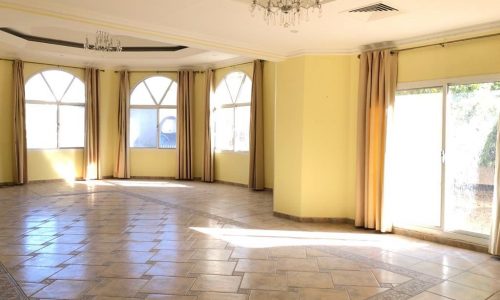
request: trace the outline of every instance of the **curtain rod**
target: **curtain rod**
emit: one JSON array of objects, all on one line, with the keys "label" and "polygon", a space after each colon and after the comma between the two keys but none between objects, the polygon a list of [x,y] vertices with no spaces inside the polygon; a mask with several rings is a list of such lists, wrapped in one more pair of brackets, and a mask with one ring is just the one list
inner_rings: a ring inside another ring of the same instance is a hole
[{"label": "curtain rod", "polygon": [[251,64],[253,62],[244,62],[246,63],[241,63],[237,64],[224,67],[216,68],[212,70],[219,70],[229,68],[231,68],[243,65]]},{"label": "curtain rod", "polygon": [[[490,34],[460,39],[449,41],[444,42],[425,45],[406,48],[391,50],[391,54],[418,49],[429,47],[438,46],[445,47],[445,45],[450,44],[461,42],[486,38],[498,36],[500,36],[500,32],[498,33]],[[360,55],[358,55],[358,58],[360,58]]]},{"label": "curtain rod", "polygon": [[[24,62],[24,63],[33,64],[42,65],[59,67],[70,68],[83,70],[86,68],[82,67],[72,66],[67,65],[55,64],[47,63],[43,63],[30,61],[26,61],[20,60]],[[15,59],[10,59],[0,58],[0,60],[13,62],[14,60]],[[98,70],[101,72],[105,72],[105,70]]]},{"label": "curtain rod", "polygon": [[[169,74],[169,73],[173,74],[177,74],[179,72],[177,71],[164,71],[146,70],[138,70],[136,71],[132,70],[128,70],[129,73],[154,73],[159,74],[164,73]],[[203,73],[206,71],[193,71],[196,73]],[[116,70],[118,71],[114,71],[114,73],[119,73],[120,71]]]}]

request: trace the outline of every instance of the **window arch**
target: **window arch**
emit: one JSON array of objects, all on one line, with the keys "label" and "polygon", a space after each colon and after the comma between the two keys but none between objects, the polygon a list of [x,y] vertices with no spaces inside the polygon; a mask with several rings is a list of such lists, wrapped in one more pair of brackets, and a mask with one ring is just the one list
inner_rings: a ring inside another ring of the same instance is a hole
[{"label": "window arch", "polygon": [[85,126],[85,90],[84,83],[77,77],[67,72],[59,70],[47,70],[35,74],[25,83],[27,148],[32,149],[79,148],[84,146]]},{"label": "window arch", "polygon": [[177,83],[169,78],[162,76],[153,76],[142,81],[133,89],[130,99],[130,147],[143,148],[151,148],[172,149],[176,148],[177,92]]},{"label": "window arch", "polygon": [[219,84],[215,92],[215,101],[213,110],[215,126],[214,125],[215,146],[216,150],[223,151],[249,151],[250,108],[252,84],[251,78],[241,71],[236,71],[226,75]]}]

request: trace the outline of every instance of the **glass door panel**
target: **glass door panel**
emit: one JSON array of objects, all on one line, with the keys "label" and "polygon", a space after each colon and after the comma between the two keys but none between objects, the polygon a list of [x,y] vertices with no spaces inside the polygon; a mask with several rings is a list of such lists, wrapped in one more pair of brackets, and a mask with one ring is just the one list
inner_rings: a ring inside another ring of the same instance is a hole
[{"label": "glass door panel", "polygon": [[394,208],[394,218],[396,224],[402,224],[432,226],[441,226],[442,170],[441,156],[442,146],[443,100],[443,89],[439,87],[398,91],[395,102],[393,123],[391,127],[391,136],[388,142],[390,163],[386,175],[386,193],[388,193]]},{"label": "glass door panel", "polygon": [[445,205],[445,230],[452,231],[464,231],[486,235],[490,234],[492,203],[493,197],[497,125],[500,109],[500,82],[495,83],[487,83],[455,85],[449,85],[447,98],[446,129]]}]

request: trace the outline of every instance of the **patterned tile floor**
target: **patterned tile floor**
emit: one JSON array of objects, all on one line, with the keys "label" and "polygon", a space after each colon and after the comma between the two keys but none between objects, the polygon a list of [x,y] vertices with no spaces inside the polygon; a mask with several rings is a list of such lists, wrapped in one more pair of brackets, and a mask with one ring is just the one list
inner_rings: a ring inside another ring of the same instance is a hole
[{"label": "patterned tile floor", "polygon": [[194,182],[118,181],[107,180],[87,183],[33,183],[24,187],[0,188],[0,299],[94,299],[181,299],[185,300],[224,299],[351,299],[460,299],[500,299],[500,260],[483,254],[390,234],[380,235],[343,225],[319,224],[305,224],[277,218],[272,215],[272,194],[268,192],[252,192],[244,188],[219,184],[206,184]]}]

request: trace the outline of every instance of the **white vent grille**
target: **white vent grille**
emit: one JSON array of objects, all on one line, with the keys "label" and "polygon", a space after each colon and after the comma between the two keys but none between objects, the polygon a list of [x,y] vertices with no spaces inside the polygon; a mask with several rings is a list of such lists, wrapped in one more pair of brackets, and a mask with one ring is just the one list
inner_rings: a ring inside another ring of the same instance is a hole
[{"label": "white vent grille", "polygon": [[371,5],[355,9],[348,11],[351,13],[364,13],[383,12],[395,12],[400,11],[397,9],[382,3],[377,3]]}]

